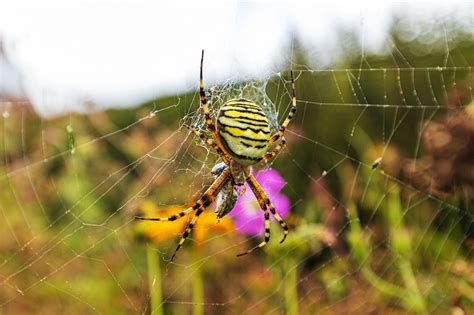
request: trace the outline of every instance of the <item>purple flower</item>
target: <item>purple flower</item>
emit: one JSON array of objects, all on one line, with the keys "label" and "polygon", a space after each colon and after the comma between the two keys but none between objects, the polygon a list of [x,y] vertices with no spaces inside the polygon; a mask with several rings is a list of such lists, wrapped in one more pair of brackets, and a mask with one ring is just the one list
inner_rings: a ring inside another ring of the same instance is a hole
[{"label": "purple flower", "polygon": [[[228,215],[234,219],[236,228],[240,233],[253,236],[260,236],[264,234],[264,212],[260,207],[256,198],[251,190],[245,182],[246,189],[245,193],[239,197],[234,208]],[[288,213],[290,206],[290,201],[286,196],[280,193],[280,191],[286,183],[285,181],[275,169],[267,168],[253,174],[264,190],[280,216],[285,217]],[[274,219],[272,215],[269,216]]]}]

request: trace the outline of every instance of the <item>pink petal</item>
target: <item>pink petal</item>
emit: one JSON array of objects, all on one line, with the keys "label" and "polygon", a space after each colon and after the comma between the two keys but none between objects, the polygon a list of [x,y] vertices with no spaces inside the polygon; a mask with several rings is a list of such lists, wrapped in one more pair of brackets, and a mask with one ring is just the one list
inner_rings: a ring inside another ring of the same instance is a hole
[{"label": "pink petal", "polygon": [[255,173],[255,177],[264,190],[268,193],[273,192],[277,192],[281,190],[286,184],[286,182],[282,176],[275,170],[270,168],[265,169],[258,171],[260,172]]},{"label": "pink petal", "polygon": [[[239,197],[234,208],[228,215],[233,218],[237,230],[242,234],[254,236],[261,236],[264,232],[264,212],[260,208],[256,202],[257,201],[250,188],[246,185],[246,191],[243,195]],[[276,210],[276,211],[281,217],[285,217],[288,213],[290,209],[290,200],[284,195],[279,193],[286,183],[276,170],[268,168],[260,171],[255,174],[257,180],[265,191]]]}]

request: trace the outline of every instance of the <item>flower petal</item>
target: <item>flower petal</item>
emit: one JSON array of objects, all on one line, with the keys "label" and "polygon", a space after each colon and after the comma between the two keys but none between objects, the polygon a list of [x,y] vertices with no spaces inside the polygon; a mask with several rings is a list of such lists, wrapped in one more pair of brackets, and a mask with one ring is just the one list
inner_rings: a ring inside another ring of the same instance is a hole
[{"label": "flower petal", "polygon": [[264,219],[263,212],[260,213],[256,212],[250,213],[245,211],[241,211],[235,218],[235,225],[237,230],[241,233],[246,235],[257,236],[262,235],[264,230]]},{"label": "flower petal", "polygon": [[276,170],[269,168],[261,170],[255,174],[255,177],[264,190],[269,194],[273,192],[278,192],[286,185],[286,181],[284,179]]},{"label": "flower petal", "polygon": [[279,194],[270,199],[270,200],[274,206],[277,213],[283,218],[287,216],[289,212],[290,208],[290,200],[285,195]]},{"label": "flower petal", "polygon": [[[264,212],[260,207],[256,198],[250,188],[245,184],[247,189],[245,193],[241,196],[238,199],[233,210],[229,213],[229,217],[233,218],[237,230],[242,234],[254,236],[261,236],[264,232]],[[270,168],[268,168],[255,173],[255,176],[274,206],[277,212],[281,217],[285,217],[288,213],[290,209],[290,200],[284,195],[278,192],[283,188],[286,183],[277,171]]]}]

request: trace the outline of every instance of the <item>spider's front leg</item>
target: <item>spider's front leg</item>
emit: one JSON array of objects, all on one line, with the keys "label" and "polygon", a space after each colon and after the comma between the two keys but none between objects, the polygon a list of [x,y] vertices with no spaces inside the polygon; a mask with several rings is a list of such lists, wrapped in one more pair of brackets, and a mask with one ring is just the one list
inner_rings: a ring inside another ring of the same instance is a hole
[{"label": "spider's front leg", "polygon": [[173,221],[179,218],[183,217],[189,212],[196,211],[190,222],[188,223],[177,247],[172,255],[171,260],[172,261],[188,236],[191,232],[198,218],[203,211],[215,200],[216,196],[222,188],[226,180],[229,180],[230,174],[230,168],[225,168],[206,191],[202,195],[195,203],[193,206],[177,214],[172,215],[168,217],[160,218],[143,217],[139,216],[135,216],[135,219],[141,220],[158,221]]},{"label": "spider's front leg", "polygon": [[258,183],[253,175],[250,174],[247,178],[247,182],[249,186],[254,194],[261,208],[264,212],[265,224],[265,230],[264,239],[261,243],[247,251],[236,256],[241,256],[249,254],[255,250],[261,248],[267,244],[270,238],[270,224],[268,208],[274,217],[280,225],[284,231],[284,236],[280,243],[284,242],[288,234],[288,227],[281,217],[277,212],[264,191]]},{"label": "spider's front leg", "polygon": [[261,187],[253,175],[251,175],[247,178],[247,182],[262,207],[262,203],[267,206],[277,222],[279,223],[284,232],[284,235],[280,243],[284,242],[288,234],[288,226],[281,217],[276,211],[273,205],[270,201],[264,190]]},{"label": "spider's front leg", "polygon": [[269,241],[270,239],[270,222],[269,213],[265,206],[266,205],[261,206],[261,207],[264,212],[265,226],[265,230],[264,239],[261,243],[245,252],[236,255],[238,256],[238,257],[246,255],[251,253],[257,249],[264,247]]}]

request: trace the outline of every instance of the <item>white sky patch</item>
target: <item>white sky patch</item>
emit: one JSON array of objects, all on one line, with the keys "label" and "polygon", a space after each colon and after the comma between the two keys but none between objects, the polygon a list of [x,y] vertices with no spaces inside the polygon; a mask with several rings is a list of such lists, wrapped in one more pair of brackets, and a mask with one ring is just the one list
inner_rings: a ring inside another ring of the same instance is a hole
[{"label": "white sky patch", "polygon": [[[340,29],[354,30],[364,50],[381,50],[394,13],[407,10],[415,22],[419,16],[425,20],[437,12],[455,14],[452,8],[468,17],[473,5],[467,2],[450,2],[449,7],[441,2],[420,2],[408,5],[395,2],[372,1],[312,3],[300,2],[281,2],[271,5],[265,2],[193,2],[177,4],[157,1],[81,1],[64,3],[60,1],[8,1],[0,4],[0,37],[4,42],[6,53],[14,67],[21,73],[23,92],[41,113],[49,115],[64,111],[82,110],[84,102],[92,102],[100,107],[129,106],[161,95],[182,93],[197,88],[200,52],[203,47],[206,51],[205,64],[205,79],[208,86],[227,79],[258,78],[282,70],[284,64],[291,61],[291,35],[296,36],[305,46],[316,66],[328,65],[337,53],[338,44],[337,33]],[[12,72],[0,64],[1,84],[7,81]]]}]

